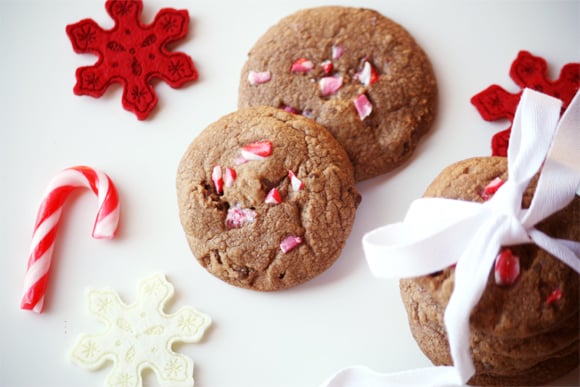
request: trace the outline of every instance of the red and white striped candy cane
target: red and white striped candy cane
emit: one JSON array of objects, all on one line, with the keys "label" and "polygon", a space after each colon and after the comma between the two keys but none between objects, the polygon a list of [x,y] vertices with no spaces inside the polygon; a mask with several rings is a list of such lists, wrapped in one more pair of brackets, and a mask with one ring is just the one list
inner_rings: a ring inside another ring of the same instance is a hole
[{"label": "red and white striped candy cane", "polygon": [[112,181],[105,173],[86,166],[75,166],[62,171],[51,180],[48,186],[39,209],[34,229],[25,280],[24,294],[21,304],[21,309],[32,310],[38,313],[42,311],[49,270],[53,254],[57,228],[64,203],[71,192],[80,187],[89,188],[97,195],[99,208],[92,232],[93,238],[106,239],[114,238],[117,230],[119,217],[119,200],[117,191]]}]

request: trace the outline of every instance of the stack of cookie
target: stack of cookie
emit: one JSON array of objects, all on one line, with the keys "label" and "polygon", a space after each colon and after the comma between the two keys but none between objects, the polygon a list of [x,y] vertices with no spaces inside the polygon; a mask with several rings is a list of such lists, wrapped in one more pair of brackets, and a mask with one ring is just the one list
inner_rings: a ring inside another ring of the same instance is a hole
[{"label": "stack of cookie", "polygon": [[328,269],[339,256],[352,227],[360,197],[354,183],[388,172],[408,159],[420,138],[430,127],[435,116],[437,88],[431,64],[423,51],[404,28],[373,10],[342,7],[321,7],[300,11],[283,19],[264,34],[251,50],[242,71],[239,89],[239,110],[213,123],[195,139],[183,157],[178,170],[177,185],[181,221],[192,251],[202,266],[219,278],[233,285],[261,291],[279,290],[301,284]]},{"label": "stack of cookie", "polygon": [[[477,372],[468,383],[479,385],[537,385],[546,383],[567,373],[578,365],[579,337],[579,282],[578,273],[534,244],[509,247],[505,252],[515,264],[499,265],[490,273],[485,291],[470,316],[471,350]],[[401,294],[406,308],[412,333],[423,352],[437,365],[452,365],[443,316],[454,286],[454,266],[437,273],[400,281]],[[481,202],[490,198],[499,183],[507,179],[507,163],[504,157],[485,157],[465,160],[447,167],[426,190],[425,196]],[[553,237],[580,241],[580,200],[577,195],[573,202],[538,225],[538,229]],[[528,209],[537,182],[533,180],[524,195],[522,206]]]},{"label": "stack of cookie", "polygon": [[[404,28],[373,10],[342,7],[321,7],[300,11],[281,20],[255,43],[242,70],[239,91],[239,110],[221,118],[204,130],[190,145],[179,166],[177,181],[180,218],[192,251],[202,266],[218,278],[237,286],[265,292],[299,285],[328,269],[339,256],[351,230],[360,198],[354,183],[391,171],[408,159],[423,134],[432,126],[436,110],[437,84],[428,57]],[[535,246],[516,246],[508,253],[518,255],[519,265],[499,274],[499,283],[491,272],[486,291],[471,316],[471,348],[477,371],[470,384],[538,384],[554,379],[578,364],[578,277],[573,270]],[[423,351],[436,364],[452,364],[442,317],[454,285],[454,267],[431,275],[401,281],[401,292],[413,334]],[[445,170],[431,185],[425,195],[465,200],[485,200],[506,175],[505,158],[481,158],[464,161]],[[568,208],[554,215],[541,226],[557,237],[580,240],[580,202],[577,198]],[[532,183],[522,204],[528,205],[534,189]]]}]

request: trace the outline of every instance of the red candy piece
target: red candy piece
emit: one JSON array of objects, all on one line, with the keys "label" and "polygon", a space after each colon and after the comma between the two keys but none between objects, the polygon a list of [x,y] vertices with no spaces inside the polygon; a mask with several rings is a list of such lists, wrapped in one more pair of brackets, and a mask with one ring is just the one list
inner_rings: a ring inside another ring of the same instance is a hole
[{"label": "red candy piece", "polygon": [[289,252],[302,243],[302,238],[298,236],[294,236],[293,235],[286,237],[280,244],[280,248],[283,253],[287,253]]},{"label": "red candy piece", "polygon": [[265,203],[270,204],[278,204],[282,201],[280,192],[275,188],[272,188],[268,193],[264,201]]},{"label": "red candy piece", "polygon": [[221,167],[216,165],[213,169],[212,171],[212,175],[211,175],[215,190],[220,195],[223,191],[223,183],[224,185],[223,175]]},{"label": "red candy piece", "polygon": [[261,141],[257,142],[251,143],[242,147],[241,154],[242,152],[242,157],[246,160],[262,160],[266,157],[272,154],[272,143],[269,141]]},{"label": "red candy piece", "polygon": [[333,69],[333,65],[332,61],[328,60],[326,60],[320,64],[323,70],[324,74],[328,75],[329,74],[331,73]]},{"label": "red candy piece", "polygon": [[563,293],[560,288],[557,288],[552,291],[552,292],[547,298],[545,302],[547,306],[562,299],[563,295]]},{"label": "red candy piece", "polygon": [[[563,67],[557,80],[552,81],[547,78],[547,63],[543,58],[534,56],[526,51],[520,51],[517,57],[512,64],[510,71],[510,76],[519,87],[530,88],[561,99],[563,103],[562,112],[565,110],[580,87],[580,63],[569,63]],[[512,121],[522,93],[512,94],[497,85],[492,85],[472,97],[471,102],[477,109],[484,120],[489,121],[504,119]],[[492,139],[492,156],[507,156],[507,150],[511,128],[511,124],[508,128],[494,135]]]},{"label": "red candy piece", "polygon": [[248,74],[248,80],[251,85],[258,85],[266,83],[270,81],[271,79],[271,73],[270,71],[258,72],[251,70],[250,70]]},{"label": "red candy piece", "polygon": [[232,187],[237,175],[234,169],[228,167],[226,168],[225,169],[224,176],[223,180],[225,187],[229,188]]},{"label": "red candy piece", "polygon": [[491,181],[484,189],[481,194],[482,199],[486,201],[490,199],[497,191],[503,184],[504,182],[501,178],[497,177]]},{"label": "red candy piece", "polygon": [[308,72],[314,68],[314,66],[313,62],[305,58],[299,58],[292,64],[291,68],[291,72],[299,72],[304,73]]},{"label": "red candy piece", "polygon": [[289,170],[288,173],[293,191],[298,191],[304,188],[304,183],[292,172],[294,171]]},{"label": "red candy piece", "polygon": [[328,96],[334,94],[341,88],[343,84],[343,80],[342,76],[328,76],[320,79],[319,82],[319,87],[321,92],[323,96]]},{"label": "red candy piece", "polygon": [[226,217],[226,225],[229,229],[242,227],[247,224],[255,221],[256,214],[254,210],[238,207],[240,206],[234,206],[236,207],[229,208]]},{"label": "red candy piece", "polygon": [[286,111],[286,112],[295,114],[299,114],[299,111],[291,106],[286,105],[282,107],[282,110]]},{"label": "red candy piece", "polygon": [[496,284],[502,286],[507,286],[511,285],[515,282],[518,277],[520,273],[520,268],[519,257],[513,254],[509,248],[504,248],[496,258],[495,267],[494,271]]},{"label": "red candy piece", "polygon": [[367,96],[364,94],[359,94],[353,101],[358,114],[360,119],[363,120],[369,116],[372,113],[373,107]]},{"label": "red candy piece", "polygon": [[151,25],[144,25],[140,21],[143,5],[141,0],[108,0],[105,5],[108,13],[114,21],[114,26],[109,30],[103,30],[93,19],[85,19],[66,27],[66,31],[75,52],[94,54],[99,58],[94,65],[81,67],[76,70],[77,83],[74,88],[75,95],[87,95],[97,98],[103,95],[109,86],[115,82],[123,85],[122,105],[125,109],[134,113],[139,120],[145,120],[156,105],[158,98],[150,82],[154,78],[162,79],[175,89],[188,82],[198,79],[198,73],[191,58],[183,53],[167,51],[166,45],[185,37],[188,29],[189,15],[187,11],[166,8],[159,11]]},{"label": "red candy piece", "polygon": [[359,80],[363,85],[368,87],[374,83],[379,80],[379,75],[374,67],[367,61],[365,61],[362,69],[359,73],[355,74],[355,79]]},{"label": "red candy piece", "polygon": [[335,59],[335,60],[341,58],[344,53],[344,48],[341,46],[333,45],[332,48],[332,58]]}]

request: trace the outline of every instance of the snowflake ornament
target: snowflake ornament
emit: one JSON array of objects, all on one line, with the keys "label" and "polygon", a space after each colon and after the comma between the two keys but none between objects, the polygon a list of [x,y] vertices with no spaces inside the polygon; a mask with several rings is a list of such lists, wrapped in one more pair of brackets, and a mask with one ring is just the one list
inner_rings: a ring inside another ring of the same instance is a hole
[{"label": "snowflake ornament", "polygon": [[[547,74],[547,63],[543,58],[535,56],[526,51],[520,51],[510,68],[510,76],[518,86],[535,90],[560,99],[563,103],[562,112],[567,108],[580,86],[580,63],[569,63],[562,68],[558,79],[554,81],[549,80]],[[508,92],[500,86],[496,85],[491,86],[472,97],[471,102],[477,109],[484,120],[489,121],[507,119],[512,123],[516,108],[519,102],[522,92],[514,94]],[[507,150],[512,125],[506,129],[495,134],[492,139],[492,156],[507,156]]]},{"label": "snowflake ornament", "polygon": [[211,322],[210,317],[188,306],[183,307],[174,314],[168,315],[163,312],[165,304],[173,295],[174,289],[163,274],[157,274],[139,283],[137,302],[129,306],[123,303],[116,292],[110,289],[91,289],[88,294],[88,304],[90,313],[104,322],[107,326],[104,332],[93,334],[84,334],[79,337],[72,351],[71,356],[73,362],[85,368],[92,370],[99,368],[108,360],[114,363],[113,369],[107,378],[105,385],[127,387],[142,386],[141,374],[144,368],[152,368],[162,386],[193,386],[193,361],[184,355],[173,352],[172,345],[176,342],[198,343]]},{"label": "snowflake ornament", "polygon": [[191,57],[181,52],[169,52],[166,47],[170,43],[184,38],[188,30],[189,16],[188,11],[165,8],[159,11],[151,25],[144,25],[140,21],[143,5],[141,0],[106,0],[106,10],[115,23],[111,30],[103,30],[93,19],[85,19],[66,27],[66,32],[76,53],[89,53],[97,55],[98,59],[94,65],[77,68],[76,73],[77,84],[73,87],[75,95],[87,95],[97,98],[103,95],[111,83],[120,83],[123,87],[122,104],[125,109],[136,114],[138,119],[145,120],[157,103],[157,96],[151,82],[152,78],[160,78],[174,88],[178,88],[188,81],[194,81],[199,77]]}]

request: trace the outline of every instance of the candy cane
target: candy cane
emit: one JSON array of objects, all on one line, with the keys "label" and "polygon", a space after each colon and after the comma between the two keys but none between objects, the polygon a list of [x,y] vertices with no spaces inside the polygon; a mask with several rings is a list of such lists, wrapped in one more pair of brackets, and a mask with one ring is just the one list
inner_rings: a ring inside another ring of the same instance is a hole
[{"label": "candy cane", "polygon": [[39,209],[33,233],[25,280],[24,294],[21,304],[21,309],[32,310],[38,313],[42,312],[49,270],[53,254],[56,233],[64,203],[71,192],[77,188],[82,187],[89,188],[97,195],[99,208],[92,232],[93,238],[108,239],[115,237],[119,218],[119,202],[117,190],[109,177],[104,173],[85,166],[77,166],[63,170],[50,181]]}]

